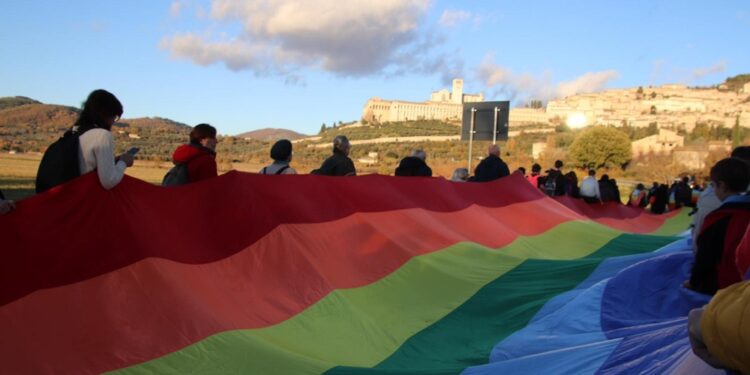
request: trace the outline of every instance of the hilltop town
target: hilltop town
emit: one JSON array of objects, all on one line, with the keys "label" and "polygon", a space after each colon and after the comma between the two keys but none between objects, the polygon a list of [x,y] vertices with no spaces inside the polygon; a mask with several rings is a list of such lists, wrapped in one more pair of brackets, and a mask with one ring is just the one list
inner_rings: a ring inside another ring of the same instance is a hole
[{"label": "hilltop town", "polygon": [[[628,136],[632,158],[625,169],[610,170],[610,174],[637,180],[664,180],[687,173],[705,176],[712,161],[728,152],[734,143],[750,143],[750,74],[729,78],[724,83],[708,88],[694,88],[678,85],[616,89],[595,93],[575,95],[543,103],[535,100],[523,107],[510,109],[510,140],[501,142],[503,157],[511,167],[530,166],[534,161],[548,167],[557,158],[573,164],[576,159],[569,154],[569,147],[578,135],[591,125],[613,126]],[[433,92],[424,103],[373,98],[363,108],[362,120],[322,126],[319,134],[295,140],[295,166],[304,171],[317,167],[330,151],[330,143],[336,135],[347,135],[354,145],[352,156],[361,172],[390,174],[400,158],[417,148],[427,150],[435,175],[449,176],[456,167],[466,163],[468,143],[459,141],[458,129],[464,104],[485,101],[484,93],[465,93],[463,80],[455,79],[451,88]],[[78,109],[69,107],[43,103],[29,98],[11,97],[0,99],[0,152],[37,160],[43,150],[74,122]],[[138,119],[123,119],[116,124],[113,133],[119,152],[130,147],[140,147],[139,160],[152,162],[160,168],[168,165],[172,151],[186,139],[189,126],[171,120],[155,117]],[[279,136],[295,138],[291,135],[280,135],[278,130],[266,130],[259,133],[272,133],[269,138],[255,132],[221,137],[217,158],[221,170],[237,169],[255,171],[267,163],[269,143]],[[480,143],[474,146],[481,149],[487,146]]]},{"label": "hilltop town", "polygon": [[[750,127],[750,76],[738,83],[730,79],[725,83],[711,88],[692,88],[682,85],[668,85],[606,90],[601,92],[580,94],[549,101],[545,107],[540,101],[532,101],[528,107],[511,109],[509,116],[510,129],[518,131],[522,129],[552,132],[554,127],[561,124],[576,128],[592,125],[647,127],[654,124],[659,128],[691,132],[696,124],[704,123],[710,126],[732,127],[738,120],[741,127]],[[463,103],[484,101],[484,94],[463,94],[463,79],[454,79],[451,93],[445,89],[432,93],[428,102],[414,102],[373,98],[367,101],[363,109],[362,120],[369,122],[389,122],[423,120],[460,121]]]}]

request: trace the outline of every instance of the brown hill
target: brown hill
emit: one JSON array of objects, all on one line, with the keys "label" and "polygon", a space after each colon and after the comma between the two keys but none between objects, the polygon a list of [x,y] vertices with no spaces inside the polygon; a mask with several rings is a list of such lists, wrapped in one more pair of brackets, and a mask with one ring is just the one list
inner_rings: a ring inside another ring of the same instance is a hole
[{"label": "brown hill", "polygon": [[119,151],[123,150],[130,147],[140,147],[139,157],[144,159],[167,160],[176,147],[188,141],[190,131],[191,127],[185,124],[173,121],[168,119],[156,117],[147,117],[145,118],[123,119],[116,123],[112,130],[115,137],[115,143]]},{"label": "brown hill", "polygon": [[49,143],[58,137],[75,122],[78,114],[76,109],[64,106],[41,104],[24,104],[0,110],[0,151],[14,150],[24,152],[32,152],[43,151]]},{"label": "brown hill", "polygon": [[275,141],[279,139],[286,139],[293,140],[308,137],[306,135],[286,129],[265,128],[261,129],[243,133],[237,135],[236,138],[251,139],[265,141]]},{"label": "brown hill", "polygon": [[[77,118],[79,110],[71,107],[38,103],[30,98],[15,97],[11,98],[0,98],[0,105],[8,104],[5,109],[0,109],[0,152],[14,150],[20,152],[43,152],[49,144],[58,138],[73,125]],[[186,141],[190,130],[190,126],[167,119],[155,117],[151,118],[123,119],[112,129],[117,145],[141,147],[142,156],[159,155],[167,156],[176,146]]]},{"label": "brown hill", "polygon": [[23,105],[30,104],[40,104],[42,103],[28,97],[18,96],[13,97],[4,97],[0,98],[0,110],[6,109]]},{"label": "brown hill", "polygon": [[[0,152],[14,151],[23,153],[32,152],[42,152],[76,122],[79,111],[77,108],[57,105],[44,104],[29,98],[21,97],[0,98]],[[138,155],[139,159],[169,160],[176,147],[187,142],[191,126],[168,119],[157,117],[144,117],[146,118],[122,119],[112,128],[117,153],[132,147],[139,147],[140,151]],[[265,158],[267,147],[264,142],[233,137],[220,137],[218,148],[218,160],[240,161],[249,158],[251,154],[258,152]]]}]

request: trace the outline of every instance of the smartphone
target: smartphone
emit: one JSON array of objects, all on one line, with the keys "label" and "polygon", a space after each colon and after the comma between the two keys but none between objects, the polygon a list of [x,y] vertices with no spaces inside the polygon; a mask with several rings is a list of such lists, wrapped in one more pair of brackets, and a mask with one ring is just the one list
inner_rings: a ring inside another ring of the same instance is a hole
[{"label": "smartphone", "polygon": [[138,147],[133,147],[126,151],[130,154],[133,155],[137,154],[140,150]]}]

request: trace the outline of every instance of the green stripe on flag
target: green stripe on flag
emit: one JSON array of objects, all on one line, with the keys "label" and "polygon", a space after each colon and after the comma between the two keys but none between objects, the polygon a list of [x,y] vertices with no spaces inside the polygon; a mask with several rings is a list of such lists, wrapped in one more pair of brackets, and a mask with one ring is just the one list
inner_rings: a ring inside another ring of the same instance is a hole
[{"label": "green stripe on flag", "polygon": [[668,235],[666,236],[676,235],[688,230],[692,220],[689,215],[690,209],[686,208],[682,208],[680,212],[674,216],[666,220],[666,222],[656,231],[649,234],[656,235]]},{"label": "green stripe on flag", "polygon": [[[565,260],[584,257],[594,253],[621,233],[593,222],[566,222],[538,236],[520,237],[501,250],[492,250],[473,243],[460,243],[442,250],[413,258],[389,275],[376,282],[359,288],[336,290],[299,314],[279,324],[261,329],[235,330],[218,333],[187,347],[157,359],[121,370],[127,373],[181,373],[194,372],[207,373],[310,374],[323,372],[337,365],[372,367],[389,357],[414,335],[453,313],[483,287],[514,269],[528,258]],[[518,293],[527,293],[537,287],[542,288],[551,283],[557,285],[549,292],[550,296],[572,288],[580,277],[559,276],[561,280],[549,280],[545,275],[553,275],[555,262],[541,262],[547,269],[524,270],[526,274],[533,271],[538,280],[518,289]]]},{"label": "green stripe on flag", "polygon": [[593,254],[581,259],[563,261],[531,259],[487,285],[469,300],[444,318],[409,339],[392,355],[374,368],[337,367],[325,374],[438,374],[459,373],[467,367],[487,363],[490,352],[494,345],[525,326],[550,299],[574,288],[587,278],[603,260],[610,257],[650,252],[675,241],[676,237],[665,237],[623,234]]}]

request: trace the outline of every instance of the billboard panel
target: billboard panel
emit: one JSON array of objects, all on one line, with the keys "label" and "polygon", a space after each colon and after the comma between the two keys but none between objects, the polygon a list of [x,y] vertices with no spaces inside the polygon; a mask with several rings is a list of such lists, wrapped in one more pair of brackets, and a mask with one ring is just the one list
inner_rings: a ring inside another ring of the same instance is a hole
[{"label": "billboard panel", "polygon": [[472,118],[474,119],[474,133],[473,140],[492,141],[496,123],[497,125],[496,141],[507,140],[508,136],[509,110],[509,101],[494,101],[492,102],[475,102],[463,104],[463,114],[461,136],[461,140],[467,141],[470,140],[470,133]]}]

